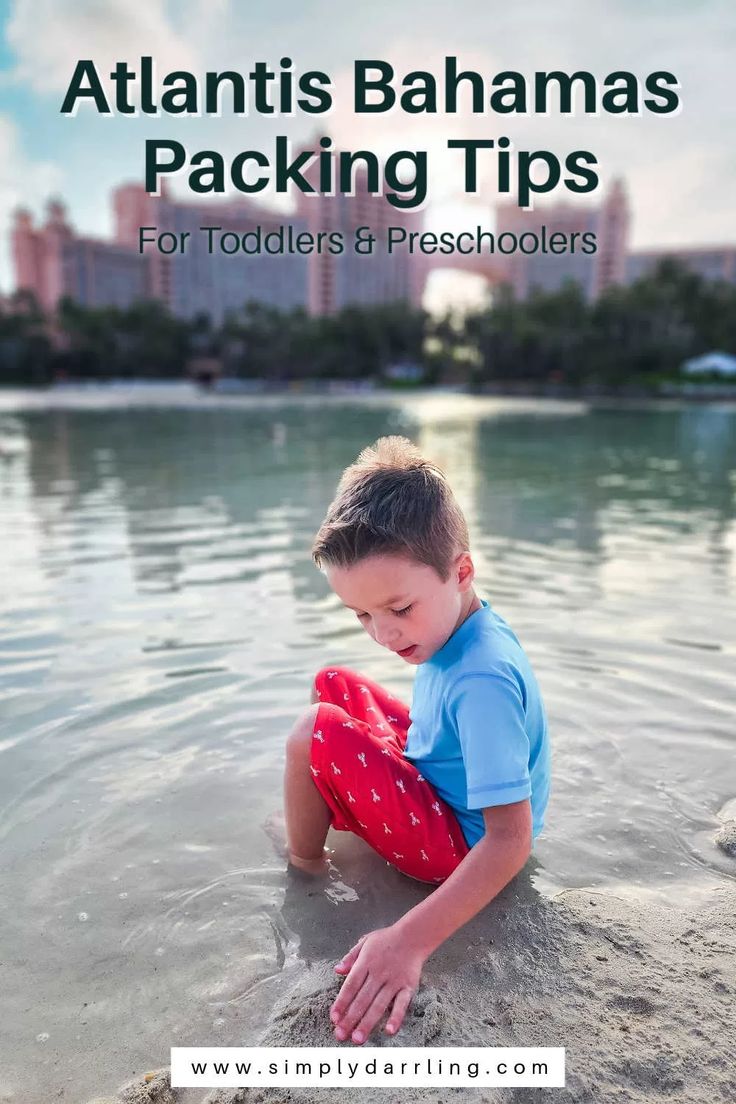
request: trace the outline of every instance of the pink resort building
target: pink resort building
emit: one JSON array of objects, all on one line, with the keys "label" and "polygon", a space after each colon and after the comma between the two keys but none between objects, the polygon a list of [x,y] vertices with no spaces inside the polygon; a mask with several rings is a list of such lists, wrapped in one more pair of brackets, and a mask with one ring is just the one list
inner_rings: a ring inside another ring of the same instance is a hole
[{"label": "pink resort building", "polygon": [[64,205],[57,201],[48,203],[46,220],[40,227],[34,226],[31,214],[23,208],[15,212],[12,233],[12,247],[17,289],[31,291],[45,311],[53,311],[62,297],[68,297],[89,307],[113,305],[125,308],[135,301],[150,296],[146,259],[124,245],[77,235],[67,220]]},{"label": "pink resort building", "polygon": [[[598,205],[566,202],[541,205],[528,212],[509,202],[496,207],[495,250],[448,258],[438,253],[430,257],[403,248],[388,255],[385,233],[390,225],[421,232],[423,212],[401,210],[369,192],[365,175],[357,170],[353,195],[297,195],[295,212],[281,215],[245,197],[210,202],[182,201],[171,198],[165,189],[159,197],[150,196],[141,184],[125,184],[113,190],[114,238],[106,241],[76,234],[60,201],[49,202],[45,221],[37,227],[30,213],[19,209],[13,218],[12,245],[17,288],[32,291],[44,309],[51,312],[65,295],[86,306],[127,306],[140,299],[158,299],[181,319],[207,313],[215,324],[251,301],[281,309],[303,308],[313,315],[329,315],[347,306],[402,302],[420,305],[430,271],[445,267],[481,274],[490,285],[509,284],[521,300],[535,288],[553,292],[570,280],[581,286],[587,299],[594,300],[611,285],[631,282],[652,271],[661,259],[672,258],[706,277],[736,281],[736,246],[690,247],[632,251],[629,246],[630,205],[623,181],[614,180]],[[291,228],[292,241],[298,234],[338,233],[346,244],[343,251],[231,254],[209,249],[203,226],[242,235],[257,231],[263,236]],[[140,227],[155,227],[159,233],[189,234],[185,253],[163,254],[150,245],[139,252]],[[503,234],[528,242],[563,234],[576,248],[505,251],[497,246]],[[369,226],[376,239],[373,255],[358,255],[352,247],[355,229]],[[583,235],[595,239],[595,252],[582,249]]]},{"label": "pink resort building", "polygon": [[[538,206],[532,210],[524,210],[512,203],[496,206],[496,230],[497,240],[505,231],[520,239],[524,233],[531,233],[541,241],[543,229],[548,247],[530,254],[519,250],[505,258],[507,281],[513,288],[517,298],[523,299],[535,288],[545,292],[557,290],[570,280],[581,286],[587,299],[593,300],[610,286],[625,281],[629,239],[630,213],[627,195],[622,180],[615,180],[599,205],[588,205],[565,202]],[[564,234],[569,246],[564,252],[554,253],[549,248],[549,239],[555,234]],[[596,252],[584,252],[582,235],[595,236]]]},{"label": "pink resort building", "polygon": [[[62,203],[49,202],[45,223],[35,226],[30,212],[16,211],[11,237],[17,288],[32,291],[45,310],[53,310],[65,295],[86,306],[116,305],[124,308],[137,300],[150,298],[164,302],[175,315],[187,319],[203,312],[218,324],[228,312],[239,311],[250,301],[282,309],[303,308],[316,315],[330,314],[346,306],[397,302],[421,303],[424,277],[408,256],[388,255],[380,240],[385,226],[409,223],[420,230],[422,214],[408,214],[391,207],[383,196],[369,194],[365,177],[357,173],[355,195],[299,195],[295,213],[281,215],[246,198],[212,202],[182,202],[167,195],[151,196],[141,184],[124,184],[113,191],[114,239],[106,242],[77,235],[69,223]],[[291,228],[292,241],[301,233],[340,232],[346,245],[342,253],[321,252],[272,254],[265,251],[229,254],[209,246],[223,234],[276,233]],[[155,227],[158,233],[189,234],[184,253],[163,254],[150,244],[140,253],[140,227]],[[358,256],[352,249],[353,232],[360,225],[369,225],[379,238],[373,256]],[[211,237],[201,227],[218,228]]]}]

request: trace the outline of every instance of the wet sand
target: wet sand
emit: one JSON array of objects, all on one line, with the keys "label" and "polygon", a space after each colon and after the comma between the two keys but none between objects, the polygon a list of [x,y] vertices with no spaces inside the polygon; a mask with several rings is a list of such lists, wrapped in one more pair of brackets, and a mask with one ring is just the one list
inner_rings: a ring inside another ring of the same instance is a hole
[{"label": "wet sand", "polygon": [[[568,1088],[553,1099],[609,1101],[733,1101],[733,895],[736,886],[733,691],[736,571],[736,415],[731,407],[590,411],[580,404],[416,394],[367,399],[173,399],[165,388],[154,404],[139,395],[1,396],[0,569],[13,584],[0,618],[3,676],[0,691],[0,923],[2,927],[0,1104],[115,1099],[120,1084],[138,1079],[127,1099],[161,1099],[165,1075],[142,1082],[144,1072],[165,1065],[171,1045],[254,1045],[260,1042],[332,1043],[326,1012],[339,983],[331,967],[362,932],[394,921],[426,893],[343,840],[334,841],[338,871],[326,887],[308,889],[289,878],[259,827],[280,799],[285,735],[308,700],[310,678],[326,661],[346,663],[410,700],[410,673],[370,642],[327,590],[307,551],[342,470],[358,446],[388,432],[406,432],[445,467],[471,524],[480,590],[517,630],[541,680],[553,736],[553,791],[545,829],[524,875],[428,963],[414,1014],[391,1045],[558,1043],[567,1047]],[[471,1090],[471,1098],[539,1100],[541,1090]],[[205,1092],[176,1093],[179,1104],[202,1104]],[[262,1099],[309,1099],[309,1094],[281,1090]]]},{"label": "wet sand", "polygon": [[[639,889],[631,893],[567,890],[550,897],[541,896],[530,884],[530,865],[497,899],[432,957],[401,1031],[393,1040],[376,1031],[369,1041],[372,1046],[565,1046],[567,1085],[565,1089],[401,1089],[401,1101],[444,1101],[460,1092],[468,1099],[490,1102],[564,1100],[581,1104],[675,1100],[693,1104],[736,1100],[736,1069],[732,1058],[736,1028],[736,888],[726,884],[704,892],[695,906],[668,907]],[[389,906],[378,899],[337,904],[330,892],[338,879],[335,872],[321,887],[304,877],[291,877],[282,913],[287,924],[296,920],[301,929],[300,959],[290,961],[258,999],[273,1008],[258,1039],[239,1034],[236,1019],[218,1045],[336,1046],[329,1024],[329,1008],[341,984],[333,972],[335,946],[349,947],[364,927],[390,922],[397,913],[396,896]],[[159,1071],[148,1081],[137,1079],[113,1097],[97,1098],[93,1104],[173,1104],[216,1104],[314,1102],[325,1099],[324,1089],[277,1089],[171,1090],[167,1071]],[[342,1089],[339,1098],[364,1102],[387,1100],[385,1089]],[[405,883],[399,895],[405,905],[423,892]]]}]

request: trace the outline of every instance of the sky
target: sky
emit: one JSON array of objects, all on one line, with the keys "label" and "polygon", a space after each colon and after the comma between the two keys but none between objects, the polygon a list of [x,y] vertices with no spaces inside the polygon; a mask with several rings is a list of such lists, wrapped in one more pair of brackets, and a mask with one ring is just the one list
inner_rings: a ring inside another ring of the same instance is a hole
[{"label": "sky", "polygon": [[[632,205],[632,246],[736,243],[736,166],[734,73],[736,69],[736,4],[730,0],[531,0],[515,4],[505,0],[401,0],[342,5],[324,0],[270,4],[248,0],[0,0],[0,291],[13,288],[7,233],[11,211],[21,203],[39,218],[50,195],[63,197],[78,232],[105,237],[111,233],[110,189],[123,181],[142,180],[145,140],[154,136],[182,141],[190,153],[212,147],[229,159],[245,148],[271,153],[276,134],[288,134],[296,143],[328,133],[336,146],[352,150],[364,146],[384,154],[398,148],[427,149],[431,170],[426,222],[434,228],[492,227],[496,185],[492,172],[484,170],[478,196],[464,196],[457,164],[446,151],[447,138],[511,138],[516,149],[548,149],[563,158],[574,149],[588,149],[596,155],[601,183],[591,199],[597,201],[614,178],[624,178]],[[527,117],[462,114],[458,116],[355,115],[352,110],[352,77],[355,58],[389,60],[399,77],[419,68],[440,76],[448,53],[489,79],[501,70],[589,70],[601,79],[614,70],[628,70],[643,79],[654,70],[669,70],[679,78],[682,110],[675,116],[548,115]],[[269,117],[257,115],[192,118],[98,115],[90,104],[82,105],[74,118],[60,116],[60,107],[78,58],[92,58],[102,73],[121,60],[137,68],[142,54],[153,55],[159,76],[176,69],[248,71],[259,60],[277,65],[282,55],[292,57],[295,70],[323,69],[333,80],[334,109],[326,116]],[[171,187],[183,199],[189,195],[184,174]],[[557,188],[551,200],[571,199],[565,188]]]}]

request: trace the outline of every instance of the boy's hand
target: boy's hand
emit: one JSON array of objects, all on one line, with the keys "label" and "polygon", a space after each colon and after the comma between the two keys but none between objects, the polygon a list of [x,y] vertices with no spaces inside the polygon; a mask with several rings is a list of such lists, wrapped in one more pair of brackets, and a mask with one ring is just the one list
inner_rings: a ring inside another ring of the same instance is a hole
[{"label": "boy's hand", "polygon": [[389,1006],[394,1004],[385,1029],[387,1034],[395,1034],[401,1026],[408,1007],[419,985],[421,971],[427,956],[415,947],[407,945],[406,937],[399,934],[394,926],[374,931],[362,937],[335,968],[338,973],[348,975],[330,1011],[330,1017],[335,1029],[334,1033],[339,1042],[351,1037],[354,1043],[361,1044],[366,1040]]}]

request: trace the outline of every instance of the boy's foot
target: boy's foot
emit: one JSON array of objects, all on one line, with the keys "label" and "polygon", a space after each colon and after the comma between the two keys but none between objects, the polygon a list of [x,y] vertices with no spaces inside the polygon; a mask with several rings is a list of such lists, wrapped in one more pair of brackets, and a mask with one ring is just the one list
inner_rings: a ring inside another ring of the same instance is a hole
[{"label": "boy's foot", "polygon": [[323,856],[314,858],[305,858],[291,853],[288,848],[285,817],[282,810],[278,810],[269,815],[261,826],[273,844],[278,854],[288,860],[290,866],[302,872],[312,875],[325,875],[329,873],[328,857],[330,853],[325,849]]},{"label": "boy's foot", "polygon": [[262,824],[262,828],[273,844],[278,854],[284,858],[289,858],[288,849],[286,845],[286,827],[284,814],[281,809],[270,814]]},{"label": "boy's foot", "polygon": [[289,865],[298,871],[314,876],[326,876],[329,872],[329,866],[326,851],[321,857],[315,858],[305,858],[288,852]]}]

